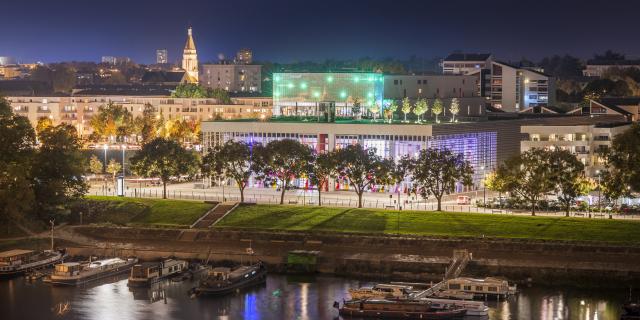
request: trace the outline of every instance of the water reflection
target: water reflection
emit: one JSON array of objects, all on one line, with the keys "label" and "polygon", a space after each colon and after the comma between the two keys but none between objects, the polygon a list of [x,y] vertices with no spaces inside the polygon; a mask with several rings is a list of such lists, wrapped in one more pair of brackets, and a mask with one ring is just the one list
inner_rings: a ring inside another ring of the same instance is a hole
[{"label": "water reflection", "polygon": [[[187,290],[196,284],[190,281],[180,283],[164,282],[149,288],[130,289],[126,285],[126,279],[120,278],[77,288],[55,287],[39,282],[31,284],[21,279],[0,281],[0,313],[3,319],[210,319],[253,319],[257,320],[288,319],[310,320],[315,319],[338,319],[337,310],[332,307],[333,301],[341,302],[349,288],[371,284],[355,280],[330,277],[300,278],[271,275],[265,285],[224,297],[204,297],[193,299],[188,296]],[[622,302],[627,298],[628,293],[625,289],[609,291],[601,290],[577,290],[539,287],[535,288],[523,288],[520,296],[504,301],[489,301],[490,310],[489,319],[596,320],[618,319]],[[60,315],[56,315],[59,310],[64,310]]]}]

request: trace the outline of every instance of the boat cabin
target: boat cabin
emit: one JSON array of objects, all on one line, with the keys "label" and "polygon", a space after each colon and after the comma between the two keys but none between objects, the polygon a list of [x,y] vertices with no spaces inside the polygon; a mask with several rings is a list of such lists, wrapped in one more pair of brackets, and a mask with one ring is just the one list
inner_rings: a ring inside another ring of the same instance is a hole
[{"label": "boat cabin", "polygon": [[81,264],[77,262],[66,262],[68,263],[63,263],[55,265],[54,273],[53,274],[57,276],[74,276],[79,274],[82,268]]},{"label": "boat cabin", "polygon": [[8,251],[0,252],[0,266],[9,266],[20,265],[26,262],[33,256],[37,254],[34,250],[13,249]]},{"label": "boat cabin", "polygon": [[177,273],[182,271],[188,267],[188,263],[186,261],[180,260],[166,259],[168,260],[163,261],[162,264],[162,275]]},{"label": "boat cabin", "polygon": [[160,269],[157,263],[146,263],[142,264],[137,264],[132,267],[131,272],[131,278],[140,278],[144,279],[156,277],[160,275]]},{"label": "boat cabin", "polygon": [[221,281],[228,280],[231,270],[230,268],[222,267],[217,267],[210,270],[209,269],[208,276],[209,278]]},{"label": "boat cabin", "polygon": [[446,289],[456,291],[461,291],[476,294],[501,295],[506,295],[511,293],[511,288],[510,288],[507,280],[496,278],[488,278],[480,279],[461,277],[449,280],[448,280]]}]

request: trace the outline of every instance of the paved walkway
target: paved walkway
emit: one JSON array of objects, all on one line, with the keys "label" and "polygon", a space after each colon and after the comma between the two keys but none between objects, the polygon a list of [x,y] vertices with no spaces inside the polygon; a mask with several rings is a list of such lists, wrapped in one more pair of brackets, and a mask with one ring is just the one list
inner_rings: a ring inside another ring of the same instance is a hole
[{"label": "paved walkway", "polygon": [[[399,208],[398,201],[404,210],[413,210],[436,211],[437,203],[434,198],[425,199],[411,195],[383,192],[368,192],[363,195],[363,208],[389,209],[394,210]],[[170,184],[167,188],[167,196],[171,199],[177,199],[225,202],[240,202],[240,196],[236,187],[215,187],[204,189],[195,189],[193,183]],[[520,210],[480,208],[474,205],[457,205],[457,196],[469,196],[471,204],[478,200],[489,199],[499,195],[490,191],[479,190],[448,195],[443,198],[442,211],[448,211],[491,214],[506,214],[527,216],[531,215],[530,211]],[[322,206],[357,208],[358,199],[354,191],[345,190],[341,191],[322,192]],[[267,204],[280,204],[280,191],[269,188],[246,188],[245,193],[245,202]],[[284,204],[308,206],[318,206],[318,192],[314,190],[290,190],[285,193]],[[126,197],[162,198],[162,187],[148,187],[136,188],[132,183],[126,193]],[[572,212],[570,216],[575,217],[601,219],[609,219],[609,214],[596,212],[588,213]],[[90,194],[95,195],[115,195],[113,189],[105,191],[101,183],[91,187]],[[565,212],[552,212],[538,211],[535,215],[560,217],[565,216]],[[613,214],[612,219],[640,219],[640,215],[629,215]]]}]

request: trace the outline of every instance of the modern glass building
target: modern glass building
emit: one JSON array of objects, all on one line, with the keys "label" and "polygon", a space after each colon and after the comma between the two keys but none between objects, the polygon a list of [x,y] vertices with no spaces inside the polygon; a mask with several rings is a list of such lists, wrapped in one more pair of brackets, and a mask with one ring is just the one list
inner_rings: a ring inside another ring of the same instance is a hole
[{"label": "modern glass building", "polygon": [[361,112],[365,113],[367,108],[375,104],[382,106],[384,79],[382,74],[374,73],[273,73],[273,95],[274,115],[297,116],[313,116],[319,114],[321,106],[326,105],[335,106],[335,117],[352,116],[352,107],[356,104],[361,105]]}]

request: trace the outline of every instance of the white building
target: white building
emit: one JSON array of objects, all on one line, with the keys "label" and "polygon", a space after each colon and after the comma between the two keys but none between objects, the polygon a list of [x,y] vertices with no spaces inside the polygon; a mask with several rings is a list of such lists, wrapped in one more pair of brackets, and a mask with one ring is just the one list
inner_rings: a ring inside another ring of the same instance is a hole
[{"label": "white building", "polygon": [[589,77],[601,77],[607,72],[612,69],[622,69],[635,68],[640,69],[640,60],[623,60],[607,61],[589,60],[586,65],[586,67],[583,71],[583,75]]},{"label": "white building", "polygon": [[159,64],[167,64],[168,62],[168,53],[167,49],[160,49],[156,50],[156,63]]},{"label": "white building", "polygon": [[491,54],[466,54],[461,53],[450,55],[442,61],[443,74],[466,75],[474,75],[477,80],[477,93],[488,98],[491,105],[496,108],[509,112],[518,112],[529,108],[551,106],[555,105],[555,80],[537,69],[517,67],[506,63],[494,60]]}]

